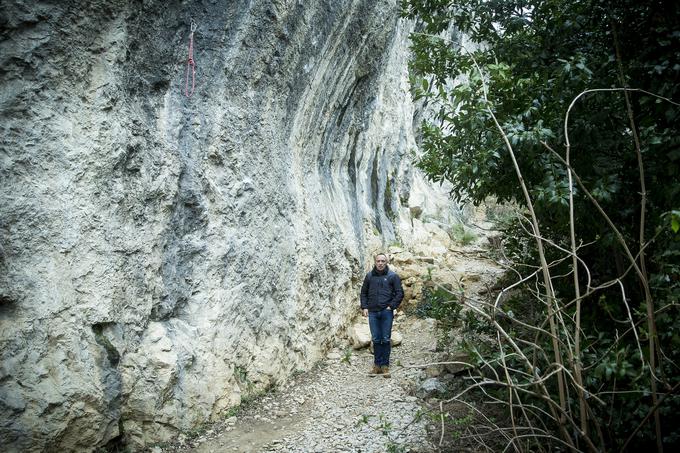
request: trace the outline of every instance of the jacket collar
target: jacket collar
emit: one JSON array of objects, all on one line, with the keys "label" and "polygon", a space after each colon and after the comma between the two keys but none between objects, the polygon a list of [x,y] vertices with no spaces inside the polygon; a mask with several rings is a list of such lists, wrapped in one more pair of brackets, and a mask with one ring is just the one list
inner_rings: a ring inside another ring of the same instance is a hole
[{"label": "jacket collar", "polygon": [[372,275],[377,276],[386,276],[389,272],[389,267],[387,264],[383,272],[379,272],[375,266],[373,267],[372,271]]}]

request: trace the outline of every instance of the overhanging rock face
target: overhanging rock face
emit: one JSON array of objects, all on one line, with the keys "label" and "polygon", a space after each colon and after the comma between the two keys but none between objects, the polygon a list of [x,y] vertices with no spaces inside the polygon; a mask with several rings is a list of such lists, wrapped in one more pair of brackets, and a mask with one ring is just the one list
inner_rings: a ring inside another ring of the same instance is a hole
[{"label": "overhanging rock face", "polygon": [[[356,292],[372,241],[394,239],[413,174],[407,154],[413,147],[413,110],[407,90],[406,71],[408,25],[398,20],[397,1],[131,1],[16,1],[2,3],[0,197],[0,443],[10,451],[93,449],[121,436],[134,447],[164,440],[216,417],[240,401],[240,394],[268,386],[315,362],[356,310]],[[199,26],[194,36],[196,79],[193,97],[183,95],[190,18]]]}]

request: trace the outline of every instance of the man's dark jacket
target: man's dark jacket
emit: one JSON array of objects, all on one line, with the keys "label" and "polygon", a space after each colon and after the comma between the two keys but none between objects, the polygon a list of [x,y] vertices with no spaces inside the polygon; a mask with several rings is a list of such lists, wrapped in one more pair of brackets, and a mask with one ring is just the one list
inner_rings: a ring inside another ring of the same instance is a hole
[{"label": "man's dark jacket", "polygon": [[400,279],[398,275],[386,266],[382,273],[375,268],[366,275],[362,285],[360,297],[362,309],[367,309],[372,312],[381,311],[389,306],[392,310],[396,310],[400,304],[404,295]]}]

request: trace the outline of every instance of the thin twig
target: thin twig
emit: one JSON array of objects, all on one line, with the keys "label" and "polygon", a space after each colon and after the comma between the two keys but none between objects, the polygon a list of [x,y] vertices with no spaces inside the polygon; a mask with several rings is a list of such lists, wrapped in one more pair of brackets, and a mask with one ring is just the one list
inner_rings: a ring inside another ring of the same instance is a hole
[{"label": "thin twig", "polygon": [[440,401],[440,407],[441,427],[441,434],[439,442],[439,447],[441,447],[443,443],[445,430],[444,419],[443,403],[444,402]]}]

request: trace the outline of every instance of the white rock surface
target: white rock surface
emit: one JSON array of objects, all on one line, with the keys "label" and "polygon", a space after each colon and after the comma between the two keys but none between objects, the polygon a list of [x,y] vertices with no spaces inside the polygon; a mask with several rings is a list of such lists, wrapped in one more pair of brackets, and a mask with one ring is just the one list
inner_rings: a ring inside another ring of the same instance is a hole
[{"label": "white rock surface", "polygon": [[403,336],[399,331],[393,330],[391,336],[391,342],[392,346],[398,346],[402,344],[403,340]]},{"label": "white rock surface", "polygon": [[370,330],[369,326],[367,322],[359,322],[352,325],[348,328],[348,336],[349,342],[353,349],[361,349],[370,345],[372,336],[371,338]]},{"label": "white rock surface", "polygon": [[[351,325],[348,329],[347,334],[349,342],[352,348],[358,350],[369,346],[372,339],[368,323],[364,320]],[[391,342],[393,346],[399,346],[403,341],[403,336],[399,331],[392,329]]]},{"label": "white rock surface", "polygon": [[[166,441],[209,420],[215,420],[247,394],[261,390],[318,361],[356,313],[358,288],[372,253],[397,240],[411,241],[411,198],[420,200],[422,216],[437,211],[424,195],[434,193],[412,167],[414,109],[407,90],[408,24],[398,19],[398,1],[241,2],[77,1],[50,2],[18,0],[2,3],[1,93],[0,214],[0,444],[8,451],[75,451],[102,447],[119,439],[138,451],[150,443]],[[190,17],[199,24],[195,34],[196,88],[192,97],[183,96]]]}]

